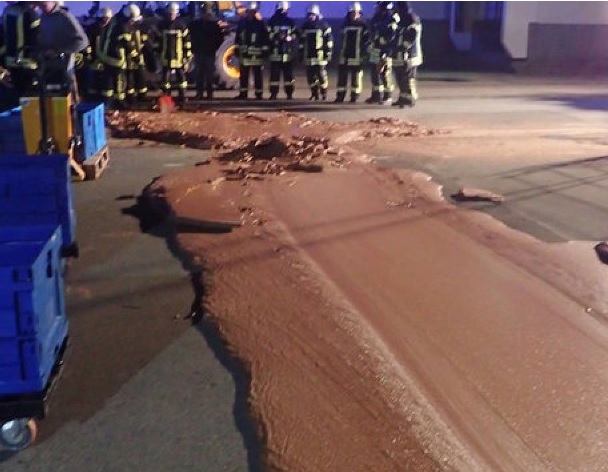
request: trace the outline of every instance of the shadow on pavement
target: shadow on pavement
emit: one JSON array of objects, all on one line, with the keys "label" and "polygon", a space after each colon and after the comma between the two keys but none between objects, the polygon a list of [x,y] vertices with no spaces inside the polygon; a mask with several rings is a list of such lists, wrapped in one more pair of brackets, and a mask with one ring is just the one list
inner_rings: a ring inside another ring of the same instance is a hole
[{"label": "shadow on pavement", "polygon": [[[141,195],[135,198],[135,203],[130,207],[123,209],[124,214],[137,218],[142,232],[164,239],[169,250],[174,257],[179,260],[183,267],[190,275],[193,293],[193,299],[189,318],[191,322],[202,335],[218,361],[231,374],[235,388],[235,399],[233,407],[233,414],[236,426],[242,437],[247,453],[248,468],[250,472],[263,472],[263,468],[261,460],[261,447],[256,428],[248,412],[248,398],[250,386],[250,378],[242,364],[231,355],[216,325],[208,320],[205,316],[204,307],[205,289],[203,268],[194,264],[190,256],[182,251],[178,245],[176,236],[182,228],[178,228],[159,212],[150,207],[145,198]],[[209,232],[216,233],[217,231],[210,230]]]}]

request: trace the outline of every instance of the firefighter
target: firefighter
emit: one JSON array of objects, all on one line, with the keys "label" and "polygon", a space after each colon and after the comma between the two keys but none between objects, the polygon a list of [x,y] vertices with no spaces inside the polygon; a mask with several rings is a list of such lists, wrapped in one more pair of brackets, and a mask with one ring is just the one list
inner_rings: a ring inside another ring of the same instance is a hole
[{"label": "firefighter", "polygon": [[417,69],[423,62],[421,43],[422,27],[421,21],[418,15],[409,7],[407,2],[397,2],[397,12],[399,16],[399,21],[397,30],[393,55],[393,62],[394,70],[399,89],[399,98],[393,105],[402,108],[406,106],[413,107],[418,98],[416,81]]},{"label": "firefighter", "polygon": [[3,15],[4,53],[4,63],[11,76],[15,94],[20,97],[31,91],[32,86],[37,84],[36,76],[38,65],[35,57],[37,48],[37,39],[40,23],[40,18],[36,8],[35,2],[12,2],[5,10]]},{"label": "firefighter", "polygon": [[339,59],[339,63],[336,102],[340,103],[344,101],[346,94],[349,74],[351,79],[351,89],[350,102],[355,103],[362,92],[363,82],[363,68],[368,40],[368,29],[366,23],[363,19],[361,5],[359,2],[354,2],[349,8],[341,33],[342,38]]},{"label": "firefighter", "polygon": [[126,20],[125,29],[127,33],[127,37],[125,53],[126,61],[126,99],[129,105],[133,105],[137,98],[141,101],[146,101],[148,90],[145,75],[145,64],[143,51],[147,36],[142,27],[142,17],[140,8],[136,5],[130,4],[123,7],[123,14]]},{"label": "firefighter", "polygon": [[97,57],[102,64],[104,81],[101,93],[108,108],[126,108],[126,54],[128,43],[131,38],[126,26],[127,20],[124,15],[123,10],[121,10],[112,18],[107,27],[102,30],[98,40]]},{"label": "firefighter", "polygon": [[260,101],[263,97],[263,65],[269,51],[269,38],[267,26],[261,17],[258,12],[257,2],[251,2],[248,8],[246,17],[240,21],[236,31],[235,44],[238,51],[240,66],[240,83],[239,94],[235,99],[247,99],[248,95],[249,81],[250,72],[253,72],[254,80],[254,90],[256,99]]},{"label": "firefighter", "polygon": [[293,71],[293,64],[295,57],[295,44],[298,34],[294,20],[288,16],[289,2],[283,1],[277,3],[275,13],[270,19],[268,23],[270,39],[270,85],[269,89],[270,93],[270,100],[276,100],[280,86],[281,74],[283,75],[284,89],[288,100],[292,99],[295,88],[295,81]]},{"label": "firefighter", "polygon": [[[103,87],[103,62],[98,59],[99,42],[104,29],[108,27],[113,16],[113,12],[110,8],[106,7],[96,11],[96,20],[84,29],[89,39],[89,45],[84,54],[84,62],[85,72],[80,75],[84,75],[84,84],[86,84],[86,92],[88,96],[93,98],[100,95]],[[85,90],[84,85],[80,89]]]},{"label": "firefighter", "polygon": [[186,101],[186,92],[188,84],[186,77],[186,68],[192,56],[190,35],[189,30],[185,22],[179,17],[180,9],[178,3],[170,3],[166,12],[166,18],[159,24],[160,42],[157,46],[160,56],[163,77],[162,88],[169,96],[173,88],[177,88],[178,92],[178,101],[182,106]]},{"label": "firefighter", "polygon": [[331,28],[327,22],[322,18],[319,6],[315,4],[308,9],[307,15],[307,19],[302,26],[300,48],[300,58],[306,66],[307,80],[311,90],[311,95],[310,100],[319,100],[319,92],[323,101],[327,99],[328,80],[327,69],[327,64],[330,62],[333,51],[333,38]]},{"label": "firefighter", "polygon": [[366,101],[366,103],[377,103],[389,106],[392,102],[391,98],[392,86],[392,49],[394,45],[395,34],[397,29],[397,17],[392,14],[393,3],[384,1],[382,2],[377,2],[376,12],[370,24],[370,43],[368,48],[370,69],[372,85],[372,94]]}]

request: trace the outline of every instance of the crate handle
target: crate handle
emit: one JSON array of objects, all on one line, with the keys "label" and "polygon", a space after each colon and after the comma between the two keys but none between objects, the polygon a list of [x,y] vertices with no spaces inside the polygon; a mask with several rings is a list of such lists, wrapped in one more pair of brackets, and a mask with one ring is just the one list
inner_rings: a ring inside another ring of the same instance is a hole
[{"label": "crate handle", "polygon": [[52,255],[53,257],[52,251],[48,251],[47,254],[47,266],[46,270],[47,274],[47,278],[52,278],[53,274],[53,268]]}]

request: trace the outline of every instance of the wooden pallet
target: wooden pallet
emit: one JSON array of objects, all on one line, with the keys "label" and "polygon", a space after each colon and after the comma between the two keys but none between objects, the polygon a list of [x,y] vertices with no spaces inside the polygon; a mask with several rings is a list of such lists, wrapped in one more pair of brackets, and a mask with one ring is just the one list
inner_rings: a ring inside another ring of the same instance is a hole
[{"label": "wooden pallet", "polygon": [[108,147],[106,144],[99,152],[83,161],[80,165],[85,175],[85,180],[94,180],[98,178],[108,165],[110,156]]}]

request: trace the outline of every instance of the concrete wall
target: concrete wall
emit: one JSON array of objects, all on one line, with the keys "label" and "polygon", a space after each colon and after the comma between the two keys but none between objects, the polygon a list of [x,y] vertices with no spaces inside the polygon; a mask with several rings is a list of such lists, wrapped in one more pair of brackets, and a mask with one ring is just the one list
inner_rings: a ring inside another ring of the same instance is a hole
[{"label": "concrete wall", "polygon": [[502,35],[503,46],[513,59],[529,59],[535,61],[554,61],[562,57],[571,57],[599,59],[608,57],[608,2],[578,2],[506,1],[505,5]]}]

